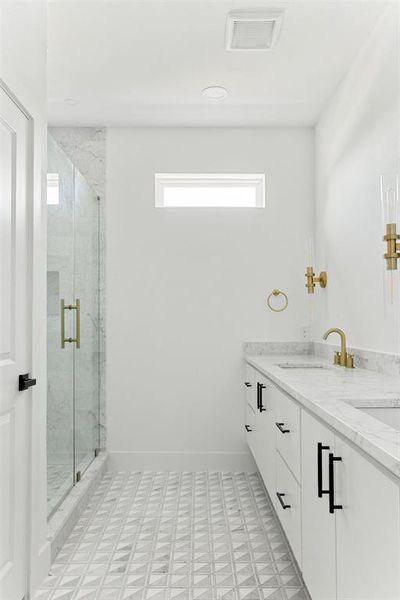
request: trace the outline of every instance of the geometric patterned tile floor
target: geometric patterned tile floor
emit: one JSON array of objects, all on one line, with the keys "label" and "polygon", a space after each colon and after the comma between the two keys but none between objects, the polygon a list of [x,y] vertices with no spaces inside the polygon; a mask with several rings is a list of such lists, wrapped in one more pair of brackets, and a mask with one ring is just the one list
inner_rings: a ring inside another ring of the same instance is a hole
[{"label": "geometric patterned tile floor", "polygon": [[53,564],[49,575],[36,595],[36,600],[310,600],[258,474],[222,472],[146,472],[107,473]]}]

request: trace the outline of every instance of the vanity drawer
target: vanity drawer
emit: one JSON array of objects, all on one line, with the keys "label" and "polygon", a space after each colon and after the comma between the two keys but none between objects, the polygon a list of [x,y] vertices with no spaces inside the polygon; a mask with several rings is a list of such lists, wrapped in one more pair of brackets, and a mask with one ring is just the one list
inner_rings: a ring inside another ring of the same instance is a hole
[{"label": "vanity drawer", "polygon": [[296,478],[300,482],[301,473],[300,462],[301,449],[300,442],[300,407],[292,400],[277,388],[273,385],[273,391],[275,398],[275,419],[277,431],[276,432],[277,448]]},{"label": "vanity drawer", "polygon": [[250,365],[246,363],[245,383],[244,381],[245,389],[246,404],[250,404],[256,411],[256,387],[255,383],[256,373],[255,369]]},{"label": "vanity drawer", "polygon": [[277,451],[277,458],[276,491],[274,500],[277,513],[293,552],[300,567],[302,562],[301,558],[301,493],[300,486],[291,473],[279,453]]},{"label": "vanity drawer", "polygon": [[247,404],[246,407],[246,423],[245,421],[246,438],[247,443],[253,455],[254,455],[255,451],[255,428],[256,422],[254,410],[250,404]]}]

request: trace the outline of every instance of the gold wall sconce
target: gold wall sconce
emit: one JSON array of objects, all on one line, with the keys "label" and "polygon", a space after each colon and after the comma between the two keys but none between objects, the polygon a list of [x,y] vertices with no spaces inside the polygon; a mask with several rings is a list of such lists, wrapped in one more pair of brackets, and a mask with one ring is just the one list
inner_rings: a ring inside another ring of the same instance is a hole
[{"label": "gold wall sconce", "polygon": [[385,234],[383,237],[384,242],[386,242],[386,253],[383,255],[386,262],[386,269],[389,271],[397,270],[397,266],[400,255],[400,245],[398,241],[400,236],[397,232],[397,226],[399,214],[400,182],[400,175],[392,173],[387,173],[381,176],[381,198],[383,222],[385,226]]},{"label": "gold wall sconce", "polygon": [[386,270],[397,270],[397,263],[400,256],[400,245],[398,242],[400,236],[397,232],[397,228],[396,223],[386,223],[386,233],[383,238],[387,245],[387,250],[383,257],[386,261]]},{"label": "gold wall sconce", "polygon": [[321,288],[325,288],[327,285],[328,279],[326,271],[321,271],[317,277],[312,265],[315,265],[314,239],[311,237],[307,239],[306,246],[306,264],[311,266],[307,266],[305,275],[306,279],[306,286],[308,294],[314,294],[316,285],[319,284]]},{"label": "gold wall sconce", "polygon": [[314,294],[315,290],[316,284],[319,284],[321,288],[325,288],[327,285],[328,279],[326,271],[321,271],[317,277],[312,266],[308,266],[305,274],[306,280],[306,284],[308,294]]}]

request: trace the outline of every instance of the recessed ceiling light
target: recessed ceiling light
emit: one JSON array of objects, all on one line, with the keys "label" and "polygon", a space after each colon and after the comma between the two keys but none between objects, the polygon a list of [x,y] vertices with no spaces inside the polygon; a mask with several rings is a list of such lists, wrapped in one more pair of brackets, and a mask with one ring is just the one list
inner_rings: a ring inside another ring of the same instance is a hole
[{"label": "recessed ceiling light", "polygon": [[64,101],[65,104],[69,106],[75,106],[80,102],[76,99],[72,98],[66,98]]},{"label": "recessed ceiling light", "polygon": [[203,88],[202,94],[206,97],[212,99],[218,100],[223,98],[227,96],[228,92],[227,89],[221,86],[211,86],[204,89]]}]

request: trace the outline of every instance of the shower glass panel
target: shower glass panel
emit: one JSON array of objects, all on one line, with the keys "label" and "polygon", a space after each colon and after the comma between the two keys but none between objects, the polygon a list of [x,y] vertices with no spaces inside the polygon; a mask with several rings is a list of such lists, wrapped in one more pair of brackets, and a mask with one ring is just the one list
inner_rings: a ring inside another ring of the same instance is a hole
[{"label": "shower glass panel", "polygon": [[48,516],[53,513],[93,460],[99,446],[99,347],[98,328],[99,302],[99,201],[87,182],[52,137],[48,135],[48,265],[47,269],[48,373],[47,418],[48,498]]},{"label": "shower glass panel", "polygon": [[96,450],[99,446],[99,336],[98,332],[99,314],[99,202],[84,177],[76,169],[75,174],[75,284],[76,296],[80,301],[80,349],[74,344],[73,350],[75,357],[75,448],[76,473],[83,473],[92,461]]}]

